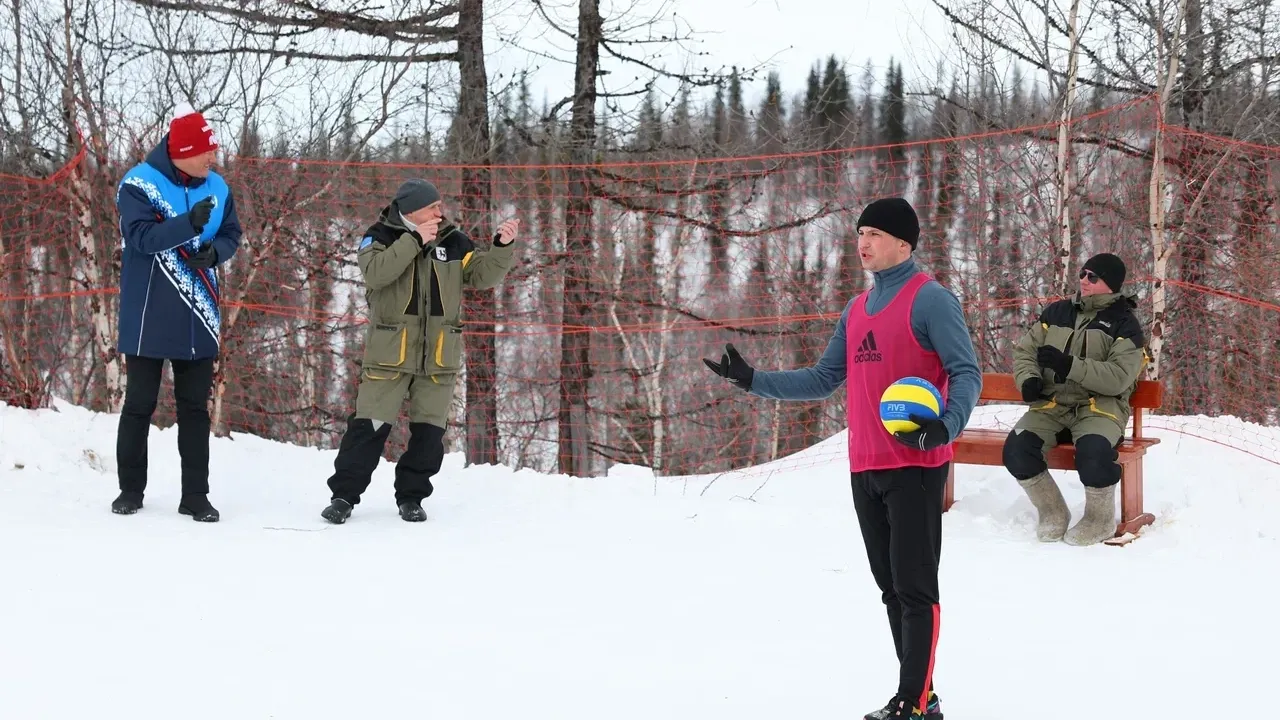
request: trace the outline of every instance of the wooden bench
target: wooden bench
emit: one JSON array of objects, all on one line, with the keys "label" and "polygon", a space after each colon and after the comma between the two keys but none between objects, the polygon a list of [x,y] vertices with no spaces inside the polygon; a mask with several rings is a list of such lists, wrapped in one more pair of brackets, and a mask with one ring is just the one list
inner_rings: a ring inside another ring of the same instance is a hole
[{"label": "wooden bench", "polygon": [[[1158,438],[1145,437],[1142,432],[1142,411],[1162,407],[1163,385],[1157,381],[1141,380],[1130,398],[1132,410],[1132,435],[1124,439],[1118,448],[1118,462],[1122,467],[1121,488],[1121,515],[1115,536],[1108,544],[1124,544],[1137,535],[1141,528],[1154,522],[1154,515],[1143,511],[1143,458],[1149,448],[1161,442]],[[944,499],[944,512],[954,503],[954,473],[956,464],[1003,466],[1003,445],[1008,434],[1008,430],[965,429],[954,442],[954,460],[950,466]],[[1011,374],[990,374],[984,374],[980,401],[1025,404]],[[1054,447],[1047,454],[1049,469],[1075,470],[1075,447],[1068,442]]]}]

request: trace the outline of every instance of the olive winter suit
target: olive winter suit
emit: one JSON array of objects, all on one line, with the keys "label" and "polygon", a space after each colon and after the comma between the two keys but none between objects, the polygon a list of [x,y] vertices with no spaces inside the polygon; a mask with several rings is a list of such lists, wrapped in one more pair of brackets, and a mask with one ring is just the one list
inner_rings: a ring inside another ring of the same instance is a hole
[{"label": "olive winter suit", "polygon": [[461,303],[464,287],[487,289],[498,285],[513,265],[514,242],[478,251],[469,236],[443,219],[435,239],[423,246],[418,233],[405,227],[393,205],[385,209],[362,238],[357,260],[365,283],[369,315],[356,408],[341,443],[333,475],[328,482],[332,497],[356,505],[369,484],[407,393],[409,397],[410,440],[396,467],[394,491],[397,504],[412,501],[415,505],[432,493],[430,478],[440,470],[444,452],[443,440],[456,380],[462,366],[463,330]]},{"label": "olive winter suit", "polygon": [[[1122,477],[1116,447],[1121,441],[1131,412],[1129,400],[1146,362],[1144,333],[1133,311],[1136,302],[1127,294],[1107,293],[1051,303],[1014,349],[1014,378],[1030,407],[1008,436],[1003,449],[1003,464],[1028,493],[1041,515],[1038,533],[1042,541],[1063,539],[1072,544],[1090,544],[1114,532],[1114,486]],[[1059,443],[1070,441],[1075,445],[1076,467],[1090,505],[1097,506],[1097,513],[1086,512],[1085,521],[1071,532],[1065,531],[1069,518],[1060,493],[1047,471],[1046,452]],[[1060,368],[1068,368],[1064,378]]]}]

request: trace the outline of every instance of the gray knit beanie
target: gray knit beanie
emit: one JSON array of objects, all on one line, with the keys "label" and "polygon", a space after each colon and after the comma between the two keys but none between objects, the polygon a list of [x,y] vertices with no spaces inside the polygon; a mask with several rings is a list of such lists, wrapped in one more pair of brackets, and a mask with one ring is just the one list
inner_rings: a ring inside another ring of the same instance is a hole
[{"label": "gray knit beanie", "polygon": [[410,179],[400,185],[396,192],[393,200],[400,212],[404,214],[410,214],[428,206],[440,200],[440,195],[436,187],[430,182],[420,179]]}]

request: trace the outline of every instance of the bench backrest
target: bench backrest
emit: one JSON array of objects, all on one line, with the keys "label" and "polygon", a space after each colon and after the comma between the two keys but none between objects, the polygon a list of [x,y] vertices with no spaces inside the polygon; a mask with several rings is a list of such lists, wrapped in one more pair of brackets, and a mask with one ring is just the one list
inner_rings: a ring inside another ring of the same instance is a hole
[{"label": "bench backrest", "polygon": [[[1163,384],[1158,381],[1140,380],[1130,398],[1130,404],[1133,409],[1134,438],[1142,438],[1142,410],[1147,409],[1156,409],[1162,407]],[[979,400],[986,401],[1022,403],[1020,388],[1015,385],[1013,374],[985,373],[983,377],[983,385]]]}]

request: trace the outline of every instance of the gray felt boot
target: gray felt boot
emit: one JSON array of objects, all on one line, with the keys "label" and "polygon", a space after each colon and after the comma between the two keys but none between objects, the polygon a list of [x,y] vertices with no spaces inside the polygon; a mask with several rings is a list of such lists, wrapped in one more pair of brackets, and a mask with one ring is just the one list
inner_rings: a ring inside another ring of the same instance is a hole
[{"label": "gray felt boot", "polygon": [[1094,544],[1115,536],[1117,525],[1115,503],[1115,484],[1102,488],[1085,487],[1086,501],[1084,515],[1076,525],[1068,530],[1064,538],[1065,543],[1080,546]]},{"label": "gray felt boot", "polygon": [[1041,542],[1056,542],[1064,538],[1070,519],[1069,510],[1058,486],[1047,470],[1028,479],[1018,481],[1029,497],[1038,514],[1037,537]]}]

